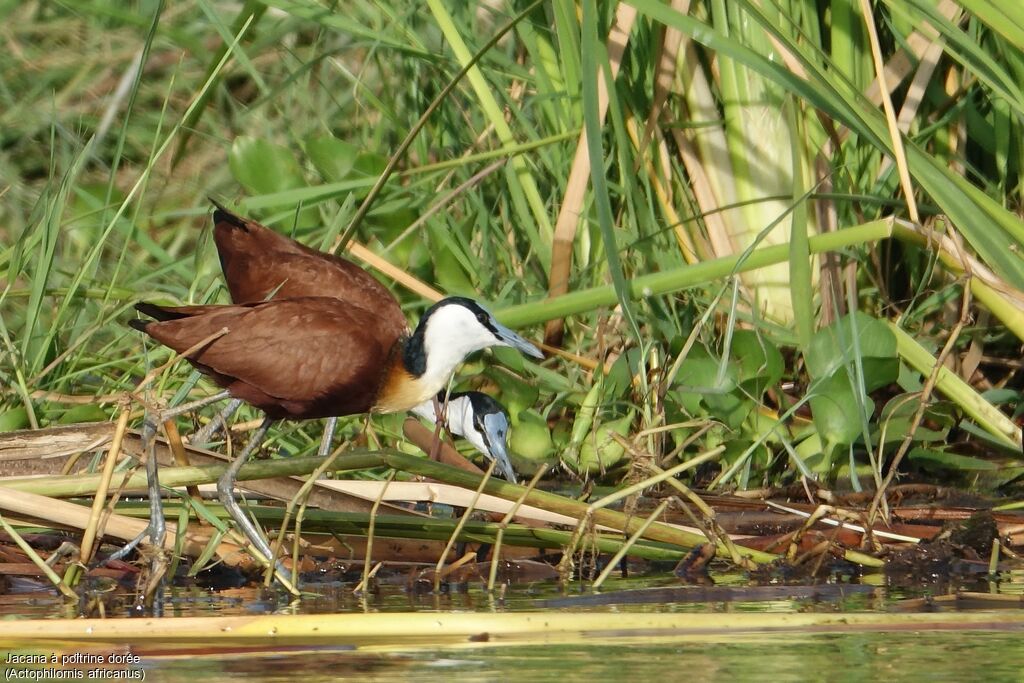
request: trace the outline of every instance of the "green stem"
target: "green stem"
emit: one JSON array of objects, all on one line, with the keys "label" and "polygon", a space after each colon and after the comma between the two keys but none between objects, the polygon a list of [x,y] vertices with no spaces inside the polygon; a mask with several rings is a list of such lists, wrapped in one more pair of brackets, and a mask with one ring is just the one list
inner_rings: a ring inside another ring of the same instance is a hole
[{"label": "green stem", "polygon": [[[629,294],[636,299],[664,294],[708,283],[722,277],[784,262],[789,258],[789,245],[782,244],[684,266],[668,271],[639,276],[628,281]],[[613,285],[606,285],[569,293],[555,298],[512,306],[497,311],[497,317],[506,325],[517,328],[616,304],[618,300]],[[808,240],[809,252],[814,254],[837,250],[891,237],[892,233],[892,220],[882,219],[851,228],[814,236]]]}]

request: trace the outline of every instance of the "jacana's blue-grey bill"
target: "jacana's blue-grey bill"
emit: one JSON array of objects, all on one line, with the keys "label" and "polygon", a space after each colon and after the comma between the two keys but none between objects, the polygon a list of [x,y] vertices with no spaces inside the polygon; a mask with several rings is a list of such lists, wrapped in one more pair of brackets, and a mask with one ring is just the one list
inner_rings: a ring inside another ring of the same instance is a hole
[{"label": "jacana's blue-grey bill", "polygon": [[483,436],[489,453],[494,459],[498,469],[507,480],[513,483],[517,483],[517,478],[507,451],[506,441],[509,425],[504,413],[495,413],[483,416]]},{"label": "jacana's blue-grey bill", "polygon": [[544,358],[543,352],[533,344],[522,337],[510,329],[495,321],[493,324],[494,331],[497,338],[507,345],[517,349],[526,355],[540,359]]}]

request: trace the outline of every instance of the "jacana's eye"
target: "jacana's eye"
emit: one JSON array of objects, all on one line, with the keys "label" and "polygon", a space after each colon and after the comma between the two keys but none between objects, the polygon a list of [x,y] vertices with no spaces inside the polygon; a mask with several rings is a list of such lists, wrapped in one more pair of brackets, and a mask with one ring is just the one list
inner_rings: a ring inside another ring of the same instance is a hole
[{"label": "jacana's eye", "polygon": [[478,321],[482,324],[486,324],[488,319],[488,315],[485,313],[481,312],[479,313],[478,313],[476,317]]}]

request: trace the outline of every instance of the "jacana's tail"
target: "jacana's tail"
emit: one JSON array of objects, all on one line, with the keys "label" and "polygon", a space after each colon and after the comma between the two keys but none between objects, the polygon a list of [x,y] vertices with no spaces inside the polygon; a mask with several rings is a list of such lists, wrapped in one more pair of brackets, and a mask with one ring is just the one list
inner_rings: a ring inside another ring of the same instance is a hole
[{"label": "jacana's tail", "polygon": [[208,197],[209,201],[216,207],[213,216],[214,224],[226,223],[233,227],[248,231],[249,225],[247,220],[230,211],[220,203],[211,197]]},{"label": "jacana's tail", "polygon": [[161,322],[180,319],[190,316],[190,312],[186,311],[188,307],[166,307],[146,302],[140,302],[135,305],[135,309],[139,312]]}]

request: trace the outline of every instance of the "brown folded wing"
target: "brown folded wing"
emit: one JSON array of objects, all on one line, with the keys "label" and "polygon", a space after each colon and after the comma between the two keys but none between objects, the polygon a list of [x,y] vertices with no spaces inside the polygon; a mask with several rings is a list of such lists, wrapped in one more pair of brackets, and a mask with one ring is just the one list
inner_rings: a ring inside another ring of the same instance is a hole
[{"label": "brown folded wing", "polygon": [[397,301],[388,289],[365,270],[342,258],[312,249],[254,221],[242,218],[219,206],[214,215],[214,236],[231,299],[238,303],[265,301],[271,294],[277,299],[305,296],[334,297],[377,312],[385,329],[397,338],[406,332],[407,323]]},{"label": "brown folded wing", "polygon": [[310,418],[365,413],[372,407],[397,345],[393,333],[375,312],[330,297],[304,297],[250,305],[184,307],[159,307],[166,317],[183,316],[145,325],[144,332],[177,351],[183,351],[225,327],[228,332],[187,357],[193,364],[234,395],[266,411],[271,417]]}]

